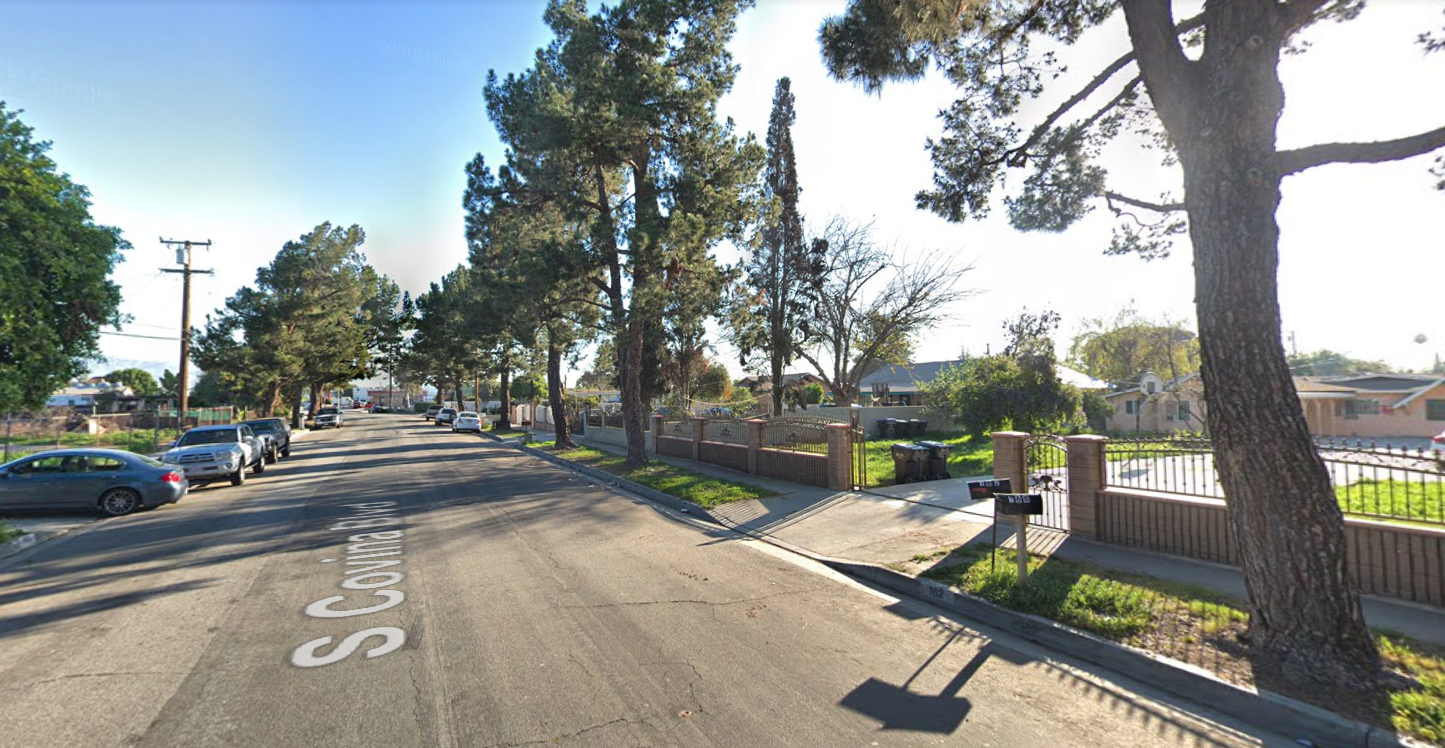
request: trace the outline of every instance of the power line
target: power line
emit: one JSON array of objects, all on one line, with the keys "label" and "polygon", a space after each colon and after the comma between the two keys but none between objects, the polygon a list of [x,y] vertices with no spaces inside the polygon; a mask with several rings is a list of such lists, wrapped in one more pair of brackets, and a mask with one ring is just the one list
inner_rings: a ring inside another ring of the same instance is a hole
[{"label": "power line", "polygon": [[124,337],[174,341],[179,340],[179,336],[173,336],[169,337],[163,336],[156,336],[101,330],[100,334]]}]

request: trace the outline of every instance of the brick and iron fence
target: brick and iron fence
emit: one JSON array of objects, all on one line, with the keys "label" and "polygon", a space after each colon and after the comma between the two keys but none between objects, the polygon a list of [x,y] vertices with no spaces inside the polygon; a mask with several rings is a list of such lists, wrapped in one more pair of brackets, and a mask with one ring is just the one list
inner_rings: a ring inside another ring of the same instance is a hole
[{"label": "brick and iron fence", "polygon": [[[1212,445],[1199,439],[1114,441],[1101,436],[1083,435],[1063,438],[1067,455],[1066,500],[1069,532],[1076,536],[1122,546],[1234,565],[1240,563],[1222,492],[1214,472]],[[1344,513],[1350,567],[1363,592],[1445,607],[1445,520],[1441,508],[1445,483],[1445,454],[1360,445],[1349,447],[1321,443],[1321,456],[1329,470]],[[1031,479],[1029,453],[1030,435],[1017,432],[994,433],[995,477],[1012,479],[1015,486],[1028,486]]]},{"label": "brick and iron fence", "polygon": [[838,490],[849,490],[852,485],[852,432],[849,424],[808,416],[742,420],[653,414],[651,430],[656,454],[690,459],[749,473]]}]

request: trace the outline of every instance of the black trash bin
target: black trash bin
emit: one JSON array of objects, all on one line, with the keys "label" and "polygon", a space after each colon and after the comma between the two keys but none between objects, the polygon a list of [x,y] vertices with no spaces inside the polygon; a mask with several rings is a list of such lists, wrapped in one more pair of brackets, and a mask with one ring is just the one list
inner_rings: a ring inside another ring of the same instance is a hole
[{"label": "black trash bin", "polygon": [[926,426],[926,422],[918,419],[909,419],[907,422],[908,435],[914,437],[919,437],[923,435]]},{"label": "black trash bin", "polygon": [[894,443],[891,448],[891,452],[895,465],[895,483],[899,484],[924,480],[928,453],[927,449],[916,444],[906,443]]},{"label": "black trash bin", "polygon": [[884,439],[894,438],[896,436],[902,436],[902,434],[896,432],[897,420],[890,418],[876,420],[878,430],[879,438]]},{"label": "black trash bin", "polygon": [[931,441],[920,441],[917,446],[926,448],[928,452],[927,464],[923,472],[930,479],[946,479],[951,477],[948,471],[947,463],[952,447],[946,443]]}]

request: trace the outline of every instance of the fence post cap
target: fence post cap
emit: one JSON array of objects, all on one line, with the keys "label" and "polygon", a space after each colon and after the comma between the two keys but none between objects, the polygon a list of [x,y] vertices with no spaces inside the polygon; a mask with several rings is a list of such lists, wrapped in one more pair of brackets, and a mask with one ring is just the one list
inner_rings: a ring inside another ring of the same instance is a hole
[{"label": "fence post cap", "polygon": [[1108,437],[1100,435],[1083,434],[1063,437],[1065,442],[1075,442],[1086,443],[1095,442],[1100,443],[1108,441]]},{"label": "fence post cap", "polygon": [[825,429],[833,430],[842,429],[851,429],[851,425],[844,423],[830,423],[825,425]]},{"label": "fence post cap", "polygon": [[766,419],[758,418],[749,419],[744,422],[752,424],[753,423],[766,425],[769,421]]},{"label": "fence post cap", "polygon": [[1032,435],[1026,432],[1008,431],[1003,431],[1001,432],[992,432],[991,435],[994,439],[1023,439]]}]

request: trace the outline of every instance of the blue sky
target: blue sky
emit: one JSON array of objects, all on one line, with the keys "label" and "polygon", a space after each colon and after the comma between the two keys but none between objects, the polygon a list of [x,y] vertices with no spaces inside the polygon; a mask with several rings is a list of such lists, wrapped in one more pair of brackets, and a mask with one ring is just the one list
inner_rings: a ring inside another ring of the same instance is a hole
[{"label": "blue sky", "polygon": [[[272,258],[277,249],[321,221],[362,224],[369,236],[364,250],[377,267],[416,293],[465,258],[460,203],[463,164],[479,150],[494,163],[502,156],[481,97],[487,70],[522,71],[548,38],[540,2],[280,2],[188,3],[52,0],[30,3],[10,1],[0,36],[0,97],[54,146],[57,162],[93,192],[97,220],[120,227],[135,247],[117,271],[134,335],[174,336],[178,327],[180,280],[158,271],[173,261],[157,237],[211,239],[216,246],[197,255],[197,265],[218,271],[197,280],[194,311],[197,324]],[[816,30],[822,19],[843,9],[843,0],[764,0],[743,15],[731,49],[743,72],[720,108],[746,131],[764,132],[775,79],[791,75],[799,114],[795,128],[804,210],[815,225],[838,213],[874,223],[877,238],[903,254],[974,266],[961,285],[982,292],[952,309],[955,318],[919,339],[916,360],[939,360],[1000,345],[1002,320],[1025,307],[1060,311],[1065,342],[1087,317],[1111,316],[1131,300],[1144,314],[1192,323],[1192,274],[1187,244],[1160,263],[1100,256],[1113,222],[1099,212],[1064,234],[1017,234],[1001,218],[955,226],[914,208],[912,195],[931,181],[923,140],[940,132],[935,114],[958,94],[936,76],[872,96],[828,78],[817,55]],[[1387,165],[1327,167],[1287,180],[1281,212],[1280,305],[1301,349],[1330,348],[1411,367],[1426,367],[1445,346],[1439,278],[1445,277],[1445,195],[1429,190],[1428,158]],[[1435,127],[1444,121],[1445,54],[1424,58],[1410,41],[1421,30],[1441,25],[1438,3],[1398,0],[1373,3],[1358,22],[1319,28],[1313,52],[1282,64],[1289,104],[1281,126],[1281,145],[1396,137]],[[1178,182],[1151,154],[1126,141],[1109,151],[1111,174],[1137,194],[1150,197]],[[105,351],[114,363],[142,362],[154,371],[175,366],[175,342],[106,335]],[[1101,27],[1066,53],[1074,77],[1090,75],[1122,50],[1122,27]],[[741,375],[725,345],[717,352]],[[1071,93],[1067,77],[1054,99]]]}]

